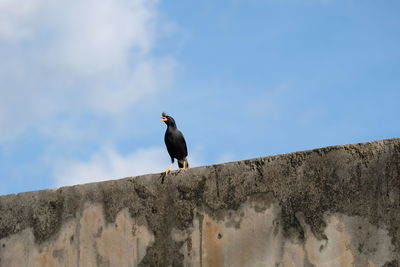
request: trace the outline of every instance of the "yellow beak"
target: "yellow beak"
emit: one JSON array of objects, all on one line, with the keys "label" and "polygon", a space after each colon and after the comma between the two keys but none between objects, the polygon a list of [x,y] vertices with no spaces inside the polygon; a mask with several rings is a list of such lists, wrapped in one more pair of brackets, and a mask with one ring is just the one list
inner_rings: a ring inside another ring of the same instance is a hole
[{"label": "yellow beak", "polygon": [[163,120],[164,122],[168,120],[167,117],[162,116],[160,117],[162,122]]}]

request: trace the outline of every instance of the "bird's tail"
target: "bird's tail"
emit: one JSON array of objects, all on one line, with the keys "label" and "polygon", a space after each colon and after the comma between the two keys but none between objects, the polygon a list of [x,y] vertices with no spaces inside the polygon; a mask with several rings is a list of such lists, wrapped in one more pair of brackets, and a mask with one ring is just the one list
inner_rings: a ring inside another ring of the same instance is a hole
[{"label": "bird's tail", "polygon": [[183,159],[185,160],[178,160],[178,164],[179,168],[184,168],[185,163],[186,161],[186,168],[189,168],[189,165],[187,159]]}]

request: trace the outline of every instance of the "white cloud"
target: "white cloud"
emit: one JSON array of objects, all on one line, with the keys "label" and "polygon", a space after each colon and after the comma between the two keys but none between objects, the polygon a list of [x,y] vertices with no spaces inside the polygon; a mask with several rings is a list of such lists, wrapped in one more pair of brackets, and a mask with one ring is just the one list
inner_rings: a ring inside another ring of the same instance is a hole
[{"label": "white cloud", "polygon": [[[83,117],[84,113],[99,116],[106,115],[116,120],[146,96],[152,95],[167,88],[172,80],[175,67],[175,60],[167,55],[155,57],[151,54],[156,43],[161,24],[157,11],[157,0],[73,0],[64,2],[47,0],[2,0],[0,4],[0,85],[0,124],[1,130],[0,139],[16,137],[30,127],[35,127],[46,133],[54,121],[74,117]],[[65,124],[74,122],[66,120]]]},{"label": "white cloud", "polygon": [[[121,0],[117,1],[113,0],[86,0],[82,1],[75,0],[64,3],[60,2],[53,6],[53,13],[61,16],[52,27],[55,27],[56,32],[53,37],[54,44],[51,50],[50,56],[58,63],[62,63],[64,66],[80,73],[89,75],[103,71],[107,71],[117,66],[122,66],[133,60],[148,53],[152,47],[155,36],[156,11],[155,6],[156,1],[148,0]],[[129,53],[130,50],[134,50],[131,56]]]},{"label": "white cloud", "polygon": [[2,0],[0,3],[0,40],[4,40],[11,41],[25,39],[30,38],[32,34],[32,16],[36,11],[40,7],[42,0]]},{"label": "white cloud", "polygon": [[[154,148],[140,149],[128,155],[122,155],[113,148],[108,147],[101,150],[97,153],[93,155],[87,160],[62,160],[57,162],[54,166],[53,174],[56,180],[56,186],[61,186],[79,184],[92,182],[133,176],[150,173],[156,173],[164,171],[169,166],[170,159],[165,148]],[[188,159],[190,167],[198,166],[202,163],[195,151]],[[176,161],[173,169],[177,169]]]},{"label": "white cloud", "polygon": [[54,172],[54,176],[57,182],[57,186],[71,185],[125,177],[148,173],[161,172],[163,167],[168,163],[168,157],[164,149],[159,148],[141,149],[132,154],[124,156],[120,154],[112,148],[105,148],[97,154],[91,156],[88,161],[66,160],[57,163]]},{"label": "white cloud", "polygon": [[[135,117],[143,116],[143,107],[149,108],[146,101],[153,99],[168,88],[173,81],[176,64],[175,59],[167,54],[153,53],[168,22],[164,21],[158,13],[158,0],[79,0],[63,1],[41,0],[0,0],[0,86],[0,140],[4,144],[16,142],[25,133],[29,134],[33,131],[44,139],[43,152],[39,155],[46,168],[53,170],[53,177],[57,185],[68,185],[161,171],[168,166],[169,158],[164,148],[140,149],[128,155],[122,155],[114,147],[116,137],[122,139],[129,137],[136,126],[133,122]],[[89,155],[88,160],[77,160],[77,154],[81,157]],[[141,106],[141,114],[136,110]]]}]

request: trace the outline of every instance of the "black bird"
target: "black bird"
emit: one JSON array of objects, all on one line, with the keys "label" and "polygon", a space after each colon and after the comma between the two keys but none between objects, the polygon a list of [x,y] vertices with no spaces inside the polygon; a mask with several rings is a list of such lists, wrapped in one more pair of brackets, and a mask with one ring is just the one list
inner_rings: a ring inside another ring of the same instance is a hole
[{"label": "black bird", "polygon": [[165,133],[164,140],[169,154],[171,158],[171,163],[168,168],[165,172],[165,176],[170,172],[174,162],[175,157],[177,159],[179,168],[184,169],[188,168],[188,162],[186,158],[188,154],[187,149],[186,142],[182,133],[178,130],[174,119],[170,116],[163,112],[161,118],[162,122],[163,120],[167,126],[167,129]]}]

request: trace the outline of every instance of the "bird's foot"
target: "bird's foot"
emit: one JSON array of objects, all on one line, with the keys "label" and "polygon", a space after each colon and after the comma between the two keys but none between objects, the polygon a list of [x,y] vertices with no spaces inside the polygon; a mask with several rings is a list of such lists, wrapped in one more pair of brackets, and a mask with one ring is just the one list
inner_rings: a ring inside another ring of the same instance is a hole
[{"label": "bird's foot", "polygon": [[169,174],[170,173],[172,168],[172,164],[170,164],[168,168],[165,172],[165,176]]},{"label": "bird's foot", "polygon": [[182,171],[186,171],[188,169],[185,163],[183,168],[179,168],[177,171],[177,173],[180,173]]},{"label": "bird's foot", "polygon": [[170,165],[167,170],[162,173],[161,175],[162,179],[161,182],[163,185],[165,177],[171,172],[172,166],[174,164],[170,164]]}]

